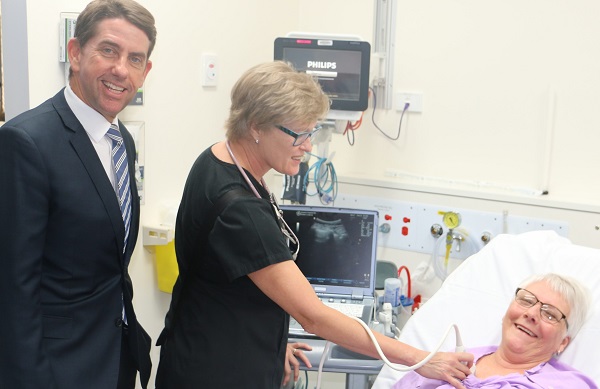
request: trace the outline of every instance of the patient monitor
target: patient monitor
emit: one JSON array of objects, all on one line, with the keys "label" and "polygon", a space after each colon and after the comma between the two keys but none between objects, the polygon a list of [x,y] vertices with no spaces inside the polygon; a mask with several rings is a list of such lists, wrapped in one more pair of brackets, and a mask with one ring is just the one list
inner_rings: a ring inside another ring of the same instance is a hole
[{"label": "patient monitor", "polygon": [[331,103],[331,109],[326,119],[333,120],[344,120],[355,121],[359,119],[368,106],[370,55],[370,44],[355,36],[318,34],[294,32],[284,37],[275,38],[274,47],[274,60],[283,60],[292,64],[296,70],[310,74],[316,77],[325,93],[329,96]]},{"label": "patient monitor", "polygon": [[[592,299],[588,320],[558,359],[585,373],[600,385],[600,358],[598,354],[598,341],[600,332],[600,250],[573,244],[566,238],[560,236],[553,231],[535,231],[516,235],[498,235],[480,251],[467,259],[445,280],[441,287],[408,321],[402,330],[399,340],[425,350],[432,350],[449,324],[458,324],[465,348],[499,344],[501,337],[501,320],[514,296],[515,287],[529,275],[552,272],[574,277],[583,283],[591,291]],[[376,379],[373,389],[388,389],[405,374],[384,366]],[[441,350],[450,351],[454,349],[454,339],[449,339]]]}]

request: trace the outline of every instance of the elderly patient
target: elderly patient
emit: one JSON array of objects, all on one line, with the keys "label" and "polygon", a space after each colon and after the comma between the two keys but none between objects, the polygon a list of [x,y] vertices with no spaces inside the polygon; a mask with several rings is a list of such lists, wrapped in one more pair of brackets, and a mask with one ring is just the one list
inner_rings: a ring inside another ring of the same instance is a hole
[{"label": "elderly patient", "polygon": [[[509,306],[502,321],[502,335],[500,345],[475,348],[466,351],[474,353],[475,363],[472,369],[473,373],[463,380],[463,385],[467,388],[563,388],[568,389],[579,388],[597,388],[596,384],[588,377],[563,363],[557,359],[580,329],[586,318],[590,300],[588,291],[576,279],[551,273],[543,275],[534,275],[524,280],[516,290],[514,299]],[[443,381],[428,379],[411,372],[398,381],[392,388],[452,388],[449,384]]]}]

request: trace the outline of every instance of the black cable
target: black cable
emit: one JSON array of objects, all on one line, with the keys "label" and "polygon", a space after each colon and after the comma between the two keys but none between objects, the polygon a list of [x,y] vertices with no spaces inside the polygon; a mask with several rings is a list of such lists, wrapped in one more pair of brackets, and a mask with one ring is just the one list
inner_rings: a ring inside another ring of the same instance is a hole
[{"label": "black cable", "polygon": [[385,133],[375,122],[375,121],[374,117],[377,106],[376,101],[377,101],[376,97],[376,93],[372,87],[369,87],[372,93],[373,97],[373,102],[372,121],[373,125],[385,136],[389,139],[394,140],[398,140],[401,133],[401,127],[404,114],[407,110],[410,105],[410,103],[409,102],[405,102],[404,108],[402,111],[398,127],[398,134],[394,137],[392,137]]},{"label": "black cable", "polygon": [[[363,120],[364,112],[363,112],[358,120],[354,123],[348,120],[346,123],[346,126],[344,131],[343,134],[345,134],[347,138],[347,140],[350,146],[354,146],[355,142],[355,136],[354,131],[358,129],[361,125]],[[350,132],[352,132],[352,135],[350,135]]]},{"label": "black cable", "polygon": [[[346,132],[347,140],[350,146],[354,146],[355,142],[355,137],[354,130],[350,129],[350,131],[348,128]],[[350,135],[350,134],[352,134],[351,138]]]}]

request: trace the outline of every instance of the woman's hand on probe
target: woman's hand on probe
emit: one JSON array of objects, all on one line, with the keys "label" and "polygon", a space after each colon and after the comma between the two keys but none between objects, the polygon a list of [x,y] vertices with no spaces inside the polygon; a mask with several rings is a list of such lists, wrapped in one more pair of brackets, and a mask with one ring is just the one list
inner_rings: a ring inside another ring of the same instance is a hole
[{"label": "woman's hand on probe", "polygon": [[[474,358],[472,354],[464,352],[437,352],[434,356],[427,364],[416,370],[419,374],[429,378],[444,380],[457,389],[465,389],[461,381],[471,374],[470,367],[472,366]],[[428,353],[424,353],[425,357]]]},{"label": "woman's hand on probe", "polygon": [[293,372],[293,378],[294,382],[298,380],[299,374],[300,363],[298,359],[300,359],[307,367],[311,368],[312,366],[307,356],[303,353],[302,349],[309,351],[313,349],[309,345],[305,343],[296,342],[294,343],[288,343],[286,353],[284,368],[284,378],[282,384],[284,386],[290,381],[292,370]]}]

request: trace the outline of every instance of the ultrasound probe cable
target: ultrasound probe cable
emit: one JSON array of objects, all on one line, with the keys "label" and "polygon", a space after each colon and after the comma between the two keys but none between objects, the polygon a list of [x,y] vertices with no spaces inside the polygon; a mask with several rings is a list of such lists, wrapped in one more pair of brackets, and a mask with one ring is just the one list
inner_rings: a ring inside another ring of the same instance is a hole
[{"label": "ultrasound probe cable", "polygon": [[[368,334],[376,349],[381,360],[391,368],[397,371],[406,372],[415,370],[421,367],[431,360],[433,357],[440,349],[451,331],[454,327],[456,342],[455,352],[463,352],[465,351],[458,327],[456,324],[451,324],[446,331],[444,335],[434,349],[423,360],[416,364],[411,366],[406,366],[393,363],[387,359],[382,350],[371,329],[360,319],[360,318],[349,316],[359,322]],[[320,389],[321,375],[327,352],[331,343],[327,341],[319,364],[316,389]]]}]

